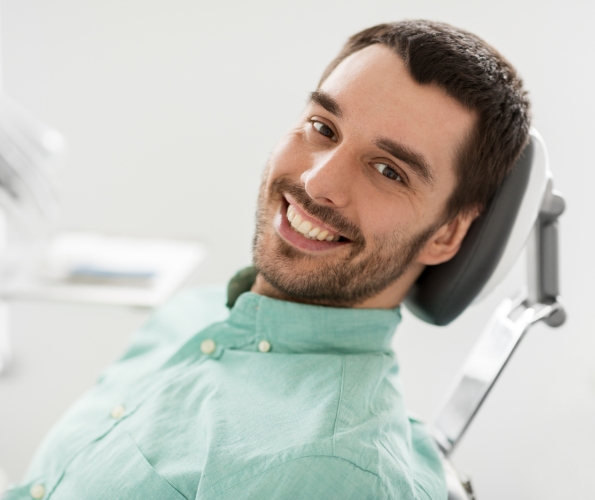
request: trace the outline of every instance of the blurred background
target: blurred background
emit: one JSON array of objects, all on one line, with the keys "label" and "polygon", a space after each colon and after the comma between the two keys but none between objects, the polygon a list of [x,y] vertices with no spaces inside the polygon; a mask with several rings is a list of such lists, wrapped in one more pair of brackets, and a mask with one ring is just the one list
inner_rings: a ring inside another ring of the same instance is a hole
[{"label": "blurred background", "polygon": [[[276,1],[104,0],[100,2],[21,0],[0,0],[2,91],[67,138],[68,155],[59,172],[62,187],[56,229],[99,231],[106,234],[203,242],[209,254],[189,284],[225,283],[237,269],[249,264],[256,197],[263,165],[276,141],[294,123],[321,73],[350,34],[379,22],[420,17],[444,21],[477,33],[496,47],[517,67],[531,95],[535,125],[546,140],[556,187],[566,196],[568,209],[561,219],[561,286],[570,319],[561,329],[551,329],[541,324],[530,330],[453,457],[454,464],[471,477],[479,499],[595,499],[595,333],[591,322],[595,202],[592,146],[595,136],[595,70],[593,30],[595,3],[587,0],[458,0]],[[121,352],[131,331],[146,319],[150,309],[19,300],[10,302],[10,330],[14,354],[13,369],[0,377],[0,464],[11,481],[19,481],[39,441],[70,404],[92,384],[98,372]],[[494,294],[445,328],[429,327],[407,314],[395,337],[409,407],[427,421],[433,417],[471,346],[498,303],[520,287],[525,269],[522,260]]]}]

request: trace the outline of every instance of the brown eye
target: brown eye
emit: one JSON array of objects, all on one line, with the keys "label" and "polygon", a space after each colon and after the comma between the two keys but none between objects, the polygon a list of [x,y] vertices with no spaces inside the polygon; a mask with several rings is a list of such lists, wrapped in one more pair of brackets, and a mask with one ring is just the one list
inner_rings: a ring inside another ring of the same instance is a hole
[{"label": "brown eye", "polygon": [[383,163],[375,163],[374,166],[381,174],[388,178],[392,180],[399,181],[403,180],[400,174],[394,169],[388,165]]},{"label": "brown eye", "polygon": [[315,129],[322,135],[326,137],[335,142],[337,141],[337,138],[333,131],[330,127],[323,123],[318,121],[312,120],[312,124]]}]

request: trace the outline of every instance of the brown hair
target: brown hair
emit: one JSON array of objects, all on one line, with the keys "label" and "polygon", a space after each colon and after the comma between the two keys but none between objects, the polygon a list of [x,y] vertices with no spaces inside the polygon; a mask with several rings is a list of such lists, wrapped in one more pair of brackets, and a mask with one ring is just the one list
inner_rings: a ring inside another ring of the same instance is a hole
[{"label": "brown hair", "polygon": [[446,24],[424,20],[412,20],[374,26],[351,36],[339,54],[324,71],[319,86],[340,63],[349,55],[377,42],[386,45],[402,58],[416,82],[420,84],[436,84],[469,109],[477,112],[478,120],[475,129],[465,144],[461,145],[457,162],[458,183],[446,207],[446,217],[450,219],[460,212],[484,208],[521,153],[527,142],[530,122],[529,101],[515,70],[498,52],[477,36]]}]

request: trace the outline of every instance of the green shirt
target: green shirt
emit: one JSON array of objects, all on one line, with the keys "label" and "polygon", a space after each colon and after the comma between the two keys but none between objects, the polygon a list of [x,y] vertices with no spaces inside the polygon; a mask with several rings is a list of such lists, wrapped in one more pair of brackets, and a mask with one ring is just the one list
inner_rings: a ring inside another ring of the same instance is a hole
[{"label": "green shirt", "polygon": [[4,499],[153,499],[157,500],[206,499],[447,499],[444,476],[436,449],[421,423],[406,416],[396,359],[389,343],[400,318],[399,310],[370,310],[321,307],[281,301],[250,293],[241,294],[230,313],[226,308],[223,289],[205,288],[185,292],[157,311],[145,326],[134,334],[126,354],[103,373],[95,386],[68,411],[43,442],[22,484],[6,492]]}]

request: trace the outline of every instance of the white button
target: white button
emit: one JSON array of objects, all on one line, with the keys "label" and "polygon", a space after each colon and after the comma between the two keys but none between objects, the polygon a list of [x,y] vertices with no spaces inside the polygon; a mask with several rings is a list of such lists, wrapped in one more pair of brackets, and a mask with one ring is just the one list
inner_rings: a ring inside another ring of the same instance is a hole
[{"label": "white button", "polygon": [[211,354],[215,351],[216,347],[216,346],[215,342],[211,339],[206,339],[204,340],[203,340],[200,346],[202,353],[207,354]]},{"label": "white button", "polygon": [[126,411],[124,406],[122,405],[116,405],[112,410],[110,414],[112,418],[117,419],[118,419],[124,415],[125,411]]},{"label": "white button", "polygon": [[36,484],[31,487],[30,492],[31,497],[35,499],[42,499],[44,496],[46,491],[44,485],[40,484]]},{"label": "white button", "polygon": [[271,344],[266,340],[261,340],[258,345],[258,347],[259,351],[264,353],[269,352],[271,348]]}]

